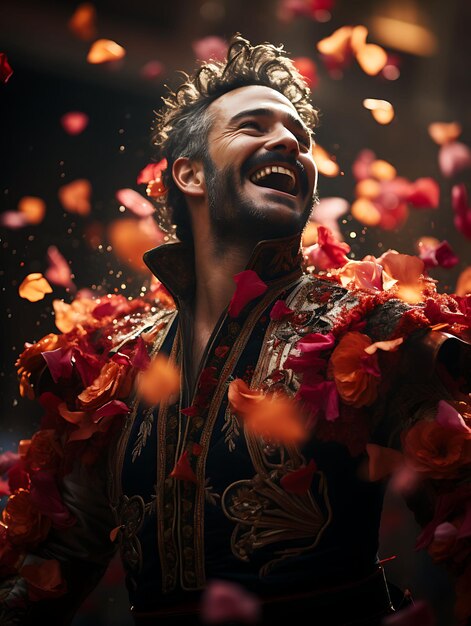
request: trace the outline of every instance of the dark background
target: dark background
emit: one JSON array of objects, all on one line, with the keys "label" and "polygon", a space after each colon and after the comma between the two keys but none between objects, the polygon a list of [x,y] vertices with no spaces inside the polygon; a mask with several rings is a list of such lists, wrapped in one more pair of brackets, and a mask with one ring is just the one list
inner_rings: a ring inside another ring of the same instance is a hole
[{"label": "dark background", "polygon": [[[136,271],[117,259],[107,240],[107,225],[124,216],[114,193],[125,186],[144,191],[135,183],[138,172],[151,160],[150,126],[166,84],[175,85],[175,69],[193,70],[195,59],[191,42],[212,34],[228,39],[237,30],[253,42],[283,43],[292,56],[308,56],[317,63],[319,83],[313,90],[313,100],[322,112],[316,140],[338,158],[343,174],[335,178],[320,177],[319,197],[340,196],[351,202],[354,198],[353,160],[361,149],[370,148],[397,168],[398,174],[413,180],[426,175],[436,178],[442,191],[438,210],[414,211],[401,229],[389,232],[365,228],[347,214],[339,225],[355,259],[370,253],[379,255],[389,247],[413,255],[415,240],[426,235],[448,240],[461,260],[454,269],[431,271],[441,290],[453,291],[458,274],[471,263],[470,242],[454,229],[449,195],[452,184],[469,180],[469,170],[450,180],[441,176],[437,162],[438,148],[426,132],[429,122],[458,120],[463,126],[462,142],[471,143],[471,88],[470,55],[471,3],[466,0],[337,0],[326,23],[301,16],[286,24],[278,19],[276,0],[113,0],[97,2],[97,36],[115,40],[127,50],[126,58],[113,64],[91,65],[85,59],[91,42],[77,39],[66,26],[79,2],[3,0],[0,6],[0,51],[6,52],[14,73],[8,84],[0,84],[0,211],[15,210],[21,197],[28,195],[44,198],[48,209],[43,223],[16,230],[1,228],[1,292],[0,325],[2,336],[0,451],[16,449],[19,439],[28,437],[38,427],[38,407],[18,396],[14,362],[26,343],[55,330],[51,301],[55,298],[72,299],[71,294],[59,286],[41,301],[33,304],[19,297],[17,288],[27,274],[47,270],[46,251],[54,243],[71,265],[77,289],[90,288],[98,294],[116,291],[134,297],[150,276]],[[383,520],[380,558],[399,556],[385,567],[390,578],[433,604],[440,625],[451,626],[451,594],[446,576],[424,556],[414,551],[415,523],[402,504],[389,496]],[[379,43],[399,59],[400,77],[396,80],[367,76],[354,61],[336,80],[327,73],[314,44],[341,26],[358,24],[370,27],[369,42]],[[130,624],[119,566],[114,562],[99,590],[88,600],[74,624]],[[436,42],[436,50],[426,56],[404,51],[400,40],[386,42],[374,25],[377,16],[388,16],[425,27]],[[65,212],[58,201],[57,188],[81,177],[92,183],[92,211],[86,218]],[[361,104],[365,97],[388,99],[395,106],[396,116],[390,125],[379,126]],[[80,110],[91,118],[88,127],[78,136],[69,136],[59,123],[62,114]],[[161,77],[151,80],[141,78],[140,67],[156,58],[167,68]],[[102,238],[90,238],[90,228]]]}]

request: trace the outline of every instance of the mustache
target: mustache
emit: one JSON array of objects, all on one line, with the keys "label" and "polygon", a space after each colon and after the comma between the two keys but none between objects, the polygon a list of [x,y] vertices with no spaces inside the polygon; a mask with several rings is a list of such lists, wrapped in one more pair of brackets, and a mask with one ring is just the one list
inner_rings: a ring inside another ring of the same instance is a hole
[{"label": "mustache", "polygon": [[274,163],[284,164],[289,166],[297,172],[298,179],[303,196],[306,195],[309,188],[308,178],[304,167],[302,163],[294,157],[274,151],[267,152],[260,155],[249,157],[243,164],[241,168],[241,183],[251,170],[260,167]]}]

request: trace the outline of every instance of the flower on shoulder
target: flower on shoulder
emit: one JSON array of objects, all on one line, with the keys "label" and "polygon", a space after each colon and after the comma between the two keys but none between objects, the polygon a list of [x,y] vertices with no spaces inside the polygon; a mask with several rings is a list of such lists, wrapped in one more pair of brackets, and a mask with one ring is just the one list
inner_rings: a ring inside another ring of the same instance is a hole
[{"label": "flower on shoulder", "polygon": [[30,380],[44,368],[45,362],[42,354],[59,348],[67,344],[67,339],[63,336],[52,333],[50,333],[34,344],[27,345],[26,349],[22,352],[16,362],[17,371],[20,379],[19,386],[21,396],[31,399],[35,398],[34,384]]},{"label": "flower on shoulder", "polygon": [[364,350],[373,344],[368,336],[356,331],[345,333],[333,351],[330,361],[330,372],[334,380],[341,399],[347,404],[357,408],[364,406],[370,406],[377,398],[380,381],[379,371],[376,354],[368,355]]},{"label": "flower on shoulder", "polygon": [[411,466],[415,471],[426,477],[438,479],[447,479],[456,478],[463,474],[463,470],[471,468],[471,433],[451,427],[445,427],[435,420],[420,420],[402,435],[403,448],[407,464]]},{"label": "flower on shoulder", "polygon": [[51,526],[51,520],[47,517],[43,516],[38,509],[33,503],[29,492],[21,489],[9,498],[2,514],[2,521],[6,528],[7,536],[9,540],[13,545],[34,547],[43,541],[46,537]]},{"label": "flower on shoulder", "polygon": [[135,372],[126,364],[118,363],[112,359],[104,364],[97,378],[85,389],[78,396],[78,405],[79,409],[87,411],[95,410],[114,399],[125,398],[131,393]]},{"label": "flower on shoulder", "polygon": [[318,226],[318,242],[312,246],[305,249],[304,253],[306,257],[308,264],[315,266],[317,270],[326,270],[335,269],[341,267],[347,263],[348,259],[346,255],[350,250],[350,246],[344,242],[337,241],[331,231],[327,228],[323,226]]},{"label": "flower on shoulder", "polygon": [[31,470],[54,470],[58,468],[62,455],[62,449],[57,437],[57,432],[53,429],[43,429],[36,432],[32,438],[26,454],[25,461],[26,466]]}]

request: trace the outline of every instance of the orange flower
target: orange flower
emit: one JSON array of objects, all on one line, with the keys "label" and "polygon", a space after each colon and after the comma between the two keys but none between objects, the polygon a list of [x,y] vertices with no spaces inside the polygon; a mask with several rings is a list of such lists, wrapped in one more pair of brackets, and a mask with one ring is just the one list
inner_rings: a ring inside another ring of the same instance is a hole
[{"label": "orange flower", "polygon": [[471,465],[471,434],[457,429],[445,428],[435,421],[419,421],[403,435],[403,447],[407,462],[414,470],[431,478],[454,478],[460,475],[465,467]]},{"label": "orange flower", "polygon": [[21,489],[9,498],[2,515],[3,524],[7,527],[7,535],[12,544],[17,545],[26,545],[35,546],[45,539],[49,531],[51,524],[51,519],[42,516],[38,509],[32,504],[29,492]]},{"label": "orange flower", "polygon": [[342,338],[333,352],[330,361],[331,371],[339,394],[344,402],[357,408],[371,405],[377,398],[379,378],[372,368],[367,366],[367,355],[364,350],[372,344],[368,336],[358,332],[348,332]]},{"label": "orange flower", "polygon": [[298,443],[306,438],[306,430],[303,424],[299,406],[293,399],[281,393],[265,394],[260,391],[250,389],[242,379],[236,379],[230,383],[228,393],[229,401],[234,412],[244,420],[244,426],[247,431],[268,440],[279,442],[287,445]]},{"label": "orange flower", "polygon": [[21,396],[31,399],[35,398],[34,386],[30,380],[31,376],[46,366],[46,362],[42,356],[42,352],[54,350],[63,346],[66,342],[64,337],[51,333],[44,337],[36,343],[29,346],[25,349],[16,362],[17,371],[20,378],[19,387]]},{"label": "orange flower", "polygon": [[167,401],[171,395],[179,392],[180,386],[180,374],[179,370],[167,357],[162,354],[158,354],[153,358],[149,367],[144,371],[139,374],[137,385],[137,393],[144,402],[150,405],[156,404]]},{"label": "orange flower", "polygon": [[113,399],[125,398],[129,395],[132,389],[134,374],[128,365],[119,364],[111,360],[106,363],[102,368],[97,378],[83,392],[78,395],[79,404],[79,408],[88,411],[97,409]]},{"label": "orange flower", "polygon": [[57,468],[61,455],[61,448],[55,436],[55,430],[51,429],[37,431],[33,436],[26,455],[26,462],[32,470],[49,470]]}]

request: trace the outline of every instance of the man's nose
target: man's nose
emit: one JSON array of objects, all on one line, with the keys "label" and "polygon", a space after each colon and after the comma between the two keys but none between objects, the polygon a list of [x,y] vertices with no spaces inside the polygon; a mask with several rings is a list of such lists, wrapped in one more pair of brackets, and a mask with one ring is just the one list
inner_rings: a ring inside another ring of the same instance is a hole
[{"label": "man's nose", "polygon": [[283,151],[289,154],[298,155],[300,150],[299,147],[299,143],[296,137],[287,127],[282,124],[278,124],[273,130],[267,139],[266,144],[266,150],[274,150]]}]

